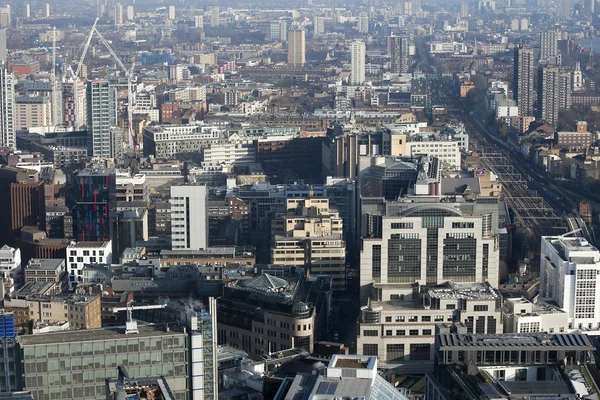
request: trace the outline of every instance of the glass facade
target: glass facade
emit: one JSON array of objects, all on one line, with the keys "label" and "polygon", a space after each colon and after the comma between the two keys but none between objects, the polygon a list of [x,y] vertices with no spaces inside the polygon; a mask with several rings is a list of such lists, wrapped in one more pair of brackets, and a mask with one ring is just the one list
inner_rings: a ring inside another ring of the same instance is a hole
[{"label": "glass facade", "polygon": [[116,195],[116,188],[115,175],[113,170],[108,169],[95,173],[90,173],[84,170],[77,177],[77,187],[74,191],[75,203],[73,210],[74,238],[78,241],[103,241],[112,239],[111,233],[110,214],[114,211]]},{"label": "glass facade", "polygon": [[105,379],[116,377],[118,365],[124,365],[130,377],[165,376],[174,394],[176,399],[186,399],[189,391],[188,386],[188,336],[183,333],[166,334],[149,337],[132,336],[103,340],[27,345],[21,344],[21,354],[23,361],[24,390],[32,391],[34,398],[40,400],[77,398],[96,399],[106,399]]}]

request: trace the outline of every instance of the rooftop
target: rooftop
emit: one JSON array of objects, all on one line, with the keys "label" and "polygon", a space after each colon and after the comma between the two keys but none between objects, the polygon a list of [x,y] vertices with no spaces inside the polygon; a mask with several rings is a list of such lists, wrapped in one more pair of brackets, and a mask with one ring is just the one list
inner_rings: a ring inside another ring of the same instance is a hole
[{"label": "rooftop", "polygon": [[109,246],[110,245],[110,241],[98,242],[86,241],[84,242],[78,242],[68,247],[71,248],[104,248]]},{"label": "rooftop", "polygon": [[19,336],[18,339],[22,346],[62,343],[85,342],[103,340],[113,340],[117,339],[122,340],[139,338],[144,337],[157,337],[164,336],[185,335],[181,332],[171,329],[168,333],[165,329],[165,324],[156,325],[154,324],[142,325],[138,324],[139,333],[135,335],[125,335],[125,327],[117,327],[61,332],[46,333],[35,335]]},{"label": "rooftop", "polygon": [[595,350],[587,335],[575,333],[569,334],[522,333],[498,334],[467,334],[469,335],[446,333],[439,334],[440,350],[449,350],[453,348],[486,348],[490,349],[502,347],[503,348],[521,348],[525,347],[534,348],[546,348],[550,347],[566,349]]},{"label": "rooftop", "polygon": [[65,262],[65,259],[30,259],[28,264],[27,270],[57,270],[64,266]]},{"label": "rooftop", "polygon": [[79,172],[78,176],[82,177],[91,176],[107,176],[113,174],[114,176],[114,170],[110,168],[86,168]]},{"label": "rooftop", "polygon": [[450,299],[496,299],[500,297],[499,293],[497,292],[491,287],[487,285],[479,283],[468,284],[456,283],[449,283],[443,287],[438,287],[431,289],[428,293],[431,298]]}]

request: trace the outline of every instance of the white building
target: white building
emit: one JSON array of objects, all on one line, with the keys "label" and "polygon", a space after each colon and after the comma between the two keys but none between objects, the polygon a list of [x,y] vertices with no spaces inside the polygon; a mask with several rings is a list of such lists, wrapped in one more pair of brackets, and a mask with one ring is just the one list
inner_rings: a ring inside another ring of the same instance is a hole
[{"label": "white building", "polygon": [[112,262],[112,241],[99,242],[85,242],[73,243],[67,247],[67,270],[71,282],[76,282],[82,280],[83,274],[83,269],[85,265],[102,264],[107,266],[108,269]]},{"label": "white building", "polygon": [[600,329],[600,285],[598,281],[600,274],[600,251],[585,239],[577,237],[546,236],[542,237],[540,259],[540,290],[539,299],[545,301],[553,301],[568,314],[569,329]]},{"label": "white building", "polygon": [[325,32],[325,17],[319,16],[315,16],[313,20],[314,30],[314,36],[319,36],[324,34]]},{"label": "white building", "polygon": [[360,85],[364,83],[365,79],[365,61],[366,47],[364,41],[354,41],[351,45],[351,68],[350,85]]},{"label": "white building", "polygon": [[391,154],[394,155],[398,155],[412,157],[419,155],[428,155],[437,158],[451,168],[457,171],[461,169],[461,161],[460,144],[462,143],[457,140],[442,140],[434,136],[432,137],[430,133],[423,133],[425,134],[420,134],[415,138],[411,138],[410,141],[406,142],[406,151],[402,154]]},{"label": "white building", "polygon": [[7,245],[5,245],[0,248],[0,273],[4,279],[9,277],[14,278],[20,275],[21,271],[21,254],[20,249],[11,247]]},{"label": "white building", "polygon": [[504,333],[533,333],[537,332],[554,333],[563,333],[567,331],[568,327],[568,322],[567,313],[555,306],[541,302],[535,305],[523,297],[518,298],[507,298],[504,303],[503,310]]},{"label": "white building", "polygon": [[156,125],[144,129],[143,134],[144,156],[154,156],[158,158],[169,158],[180,152],[197,152],[212,145],[226,142],[225,135],[225,129],[217,126],[205,125]]},{"label": "white building", "polygon": [[171,214],[172,250],[195,250],[206,249],[208,246],[208,213],[207,208],[208,194],[206,186],[171,186]]},{"label": "white building", "polygon": [[175,6],[169,6],[168,11],[168,19],[171,20],[175,20],[176,17],[176,13]]},{"label": "white building", "polygon": [[15,96],[13,74],[8,71],[5,67],[0,65],[0,147],[8,147],[16,150],[15,123]]},{"label": "white building", "polygon": [[212,167],[220,165],[247,164],[255,163],[255,149],[253,145],[248,145],[229,143],[221,144],[212,145],[208,148],[204,149],[204,158],[203,167]]},{"label": "white building", "polygon": [[430,42],[430,54],[467,54],[467,44],[460,42]]},{"label": "white building", "polygon": [[500,100],[496,102],[496,118],[499,119],[499,118],[518,117],[519,115],[519,109],[516,102],[513,100],[508,100]]},{"label": "white building", "polygon": [[134,8],[132,5],[128,5],[126,10],[127,16],[127,20],[131,20],[130,21],[135,19],[135,15]]},{"label": "white building", "polygon": [[89,81],[87,88],[88,117],[87,126],[92,142],[91,148],[93,156],[105,158],[109,158],[114,157],[112,151],[114,147],[111,132],[112,128],[117,125],[117,98],[116,89],[110,86],[109,81]]},{"label": "white building", "polygon": [[357,28],[358,32],[363,33],[368,33],[369,29],[369,21],[367,16],[360,16],[358,17],[358,21]]}]

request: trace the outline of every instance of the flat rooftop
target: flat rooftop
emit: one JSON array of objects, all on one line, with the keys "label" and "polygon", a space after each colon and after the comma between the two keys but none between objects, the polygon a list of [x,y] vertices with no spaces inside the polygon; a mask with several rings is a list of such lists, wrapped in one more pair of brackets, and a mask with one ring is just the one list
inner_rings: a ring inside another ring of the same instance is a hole
[{"label": "flat rooftop", "polygon": [[138,325],[139,333],[134,335],[125,335],[125,327],[120,327],[72,331],[68,331],[19,336],[18,340],[23,346],[34,345],[61,343],[86,342],[99,340],[132,339],[144,337],[155,337],[173,335],[184,335],[184,333],[174,329],[174,326],[170,325],[170,331],[166,333],[165,324]]},{"label": "flat rooftop", "polygon": [[26,269],[33,270],[56,270],[60,268],[60,267],[64,265],[65,261],[64,259],[31,259]]},{"label": "flat rooftop", "polygon": [[440,350],[460,349],[485,348],[489,349],[496,348],[506,349],[513,348],[554,348],[584,350],[595,350],[587,335],[575,333],[564,334],[526,333],[494,334],[471,334],[467,335],[459,334],[445,333],[439,335],[440,346]]},{"label": "flat rooftop", "polygon": [[98,248],[107,247],[109,243],[109,241],[99,242],[86,241],[82,242],[78,242],[71,246],[68,247],[70,248]]},{"label": "flat rooftop", "polygon": [[79,172],[78,176],[84,177],[87,176],[107,176],[113,174],[114,174],[114,169],[108,168],[86,168]]},{"label": "flat rooftop", "polygon": [[367,368],[368,365],[368,361],[365,361],[359,358],[337,358],[332,366],[332,367],[337,368],[350,368],[363,369]]},{"label": "flat rooftop", "polygon": [[469,284],[450,283],[442,287],[433,288],[427,292],[431,298],[450,299],[496,299],[500,297],[499,293],[489,286],[484,284],[477,283]]}]

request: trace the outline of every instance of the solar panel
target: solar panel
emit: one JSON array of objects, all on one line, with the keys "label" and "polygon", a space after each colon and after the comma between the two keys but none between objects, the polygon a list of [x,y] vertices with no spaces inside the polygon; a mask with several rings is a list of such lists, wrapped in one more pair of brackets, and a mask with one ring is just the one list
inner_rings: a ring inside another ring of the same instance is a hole
[{"label": "solar panel", "polygon": [[316,393],[317,394],[331,395],[334,394],[337,388],[338,383],[336,382],[321,382],[318,387]]}]

